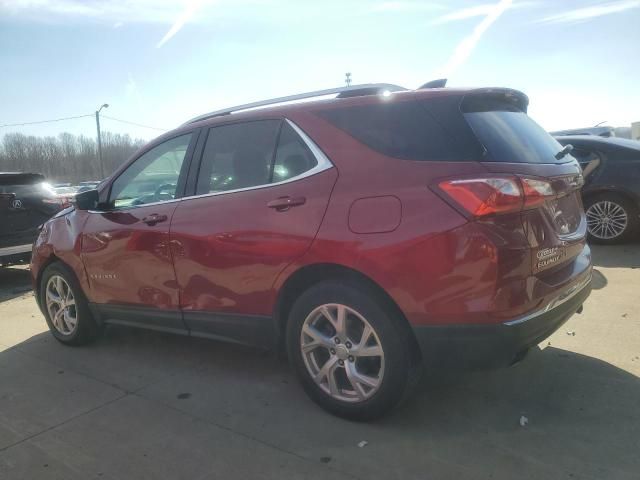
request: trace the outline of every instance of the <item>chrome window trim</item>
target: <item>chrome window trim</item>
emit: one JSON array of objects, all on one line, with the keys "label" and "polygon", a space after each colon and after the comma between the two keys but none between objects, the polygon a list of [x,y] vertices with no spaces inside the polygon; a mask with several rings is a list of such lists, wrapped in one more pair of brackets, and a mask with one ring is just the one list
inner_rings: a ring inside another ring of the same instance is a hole
[{"label": "chrome window trim", "polygon": [[279,182],[270,183],[237,189],[221,191],[182,197],[179,201],[190,199],[194,199],[235,193],[261,189],[282,185],[300,180],[317,174],[334,167],[331,161],[317,145],[303,130],[290,120],[285,118],[286,123],[291,126],[304,142],[318,162],[316,166],[311,169],[306,171],[301,174]]},{"label": "chrome window trim", "polygon": [[113,212],[121,212],[139,208],[144,207],[174,203],[181,201],[183,197],[180,198],[162,201],[130,206],[110,209],[111,210],[88,210],[88,213],[93,214],[101,214]]},{"label": "chrome window trim", "polygon": [[102,214],[110,212],[118,212],[156,205],[162,205],[181,201],[189,199],[194,199],[235,193],[272,187],[282,185],[303,179],[317,174],[334,167],[331,161],[317,145],[300,127],[290,120],[285,118],[285,120],[294,130],[300,137],[316,159],[317,165],[311,169],[306,171],[301,174],[279,182],[263,184],[250,187],[243,188],[181,197],[181,198],[126,207],[103,211],[89,210],[88,213],[97,214]]},{"label": "chrome window trim", "polygon": [[22,245],[17,245],[8,247],[0,248],[0,256],[6,256],[27,253],[32,251],[32,244],[24,244]]}]

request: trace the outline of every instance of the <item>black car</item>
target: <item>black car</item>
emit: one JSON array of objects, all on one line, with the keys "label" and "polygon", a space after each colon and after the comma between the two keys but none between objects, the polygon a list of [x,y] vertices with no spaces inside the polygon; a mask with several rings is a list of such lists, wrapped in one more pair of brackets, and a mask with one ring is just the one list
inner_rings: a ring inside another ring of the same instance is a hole
[{"label": "black car", "polygon": [[594,243],[611,244],[626,242],[634,238],[640,232],[640,142],[621,138],[606,138],[590,135],[557,136],[556,138],[563,145],[571,144],[575,148],[570,152],[579,162],[583,168],[585,183],[582,192],[587,218],[589,237]]},{"label": "black car", "polygon": [[33,243],[39,232],[39,226],[67,205],[67,200],[56,194],[55,190],[46,183],[43,175],[31,173],[6,173],[0,172],[0,266],[28,261],[30,257]]}]

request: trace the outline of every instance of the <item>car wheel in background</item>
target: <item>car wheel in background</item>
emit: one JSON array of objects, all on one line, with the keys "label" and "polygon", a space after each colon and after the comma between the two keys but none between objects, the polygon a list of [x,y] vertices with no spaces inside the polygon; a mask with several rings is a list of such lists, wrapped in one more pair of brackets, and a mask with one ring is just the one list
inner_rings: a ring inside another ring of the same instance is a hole
[{"label": "car wheel in background", "polygon": [[589,237],[593,243],[606,244],[616,244],[629,241],[638,230],[639,221],[637,208],[630,201],[619,195],[612,193],[602,193],[586,198],[585,207]]},{"label": "car wheel in background", "polygon": [[63,264],[56,262],[48,266],[43,273],[40,285],[40,303],[50,330],[55,338],[62,343],[68,345],[83,345],[95,339],[101,332],[101,328],[92,316],[86,299],[73,273]]},{"label": "car wheel in background", "polygon": [[287,344],[288,356],[306,392],[316,403],[333,414],[355,420],[367,420],[379,417],[391,410],[408,394],[418,378],[420,369],[412,359],[408,336],[403,328],[393,319],[393,315],[366,290],[353,285],[336,282],[323,282],[311,288],[301,295],[291,309],[287,326]]}]

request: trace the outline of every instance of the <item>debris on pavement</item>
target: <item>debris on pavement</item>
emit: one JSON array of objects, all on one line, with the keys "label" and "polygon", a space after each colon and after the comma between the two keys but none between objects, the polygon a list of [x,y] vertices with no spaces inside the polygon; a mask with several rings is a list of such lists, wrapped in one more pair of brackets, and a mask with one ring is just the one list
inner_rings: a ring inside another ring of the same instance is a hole
[{"label": "debris on pavement", "polygon": [[528,417],[522,415],[519,422],[521,427],[525,427],[528,423]]},{"label": "debris on pavement", "polygon": [[575,331],[567,331],[567,335],[571,336],[575,336]]},{"label": "debris on pavement", "polygon": [[361,448],[362,448],[369,444],[368,443],[368,442],[364,440],[358,443],[358,447]]},{"label": "debris on pavement", "polygon": [[323,456],[325,457],[321,457],[320,460],[321,463],[328,463],[330,462],[332,458],[328,456]]}]

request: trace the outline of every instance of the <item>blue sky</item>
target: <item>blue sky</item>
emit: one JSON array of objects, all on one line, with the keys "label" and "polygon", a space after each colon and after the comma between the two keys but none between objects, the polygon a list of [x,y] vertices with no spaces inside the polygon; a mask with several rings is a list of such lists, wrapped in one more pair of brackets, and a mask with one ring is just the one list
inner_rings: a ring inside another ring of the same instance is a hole
[{"label": "blue sky", "polygon": [[[195,115],[223,107],[266,98],[343,85],[345,72],[352,72],[354,83],[387,82],[414,88],[441,75],[449,78],[449,86],[505,86],[521,89],[531,97],[530,115],[548,129],[582,127],[605,121],[614,126],[627,126],[640,118],[640,0],[590,1],[435,1],[325,0],[321,1],[261,0],[173,1],[151,0],[0,0],[0,125],[90,114],[105,101],[111,106],[102,112],[108,116],[169,130]],[[0,135],[13,131],[39,135],[55,135],[63,131],[95,135],[94,118],[88,117],[71,121],[20,127],[0,128]],[[149,139],[163,132],[102,119],[104,129]]]}]

